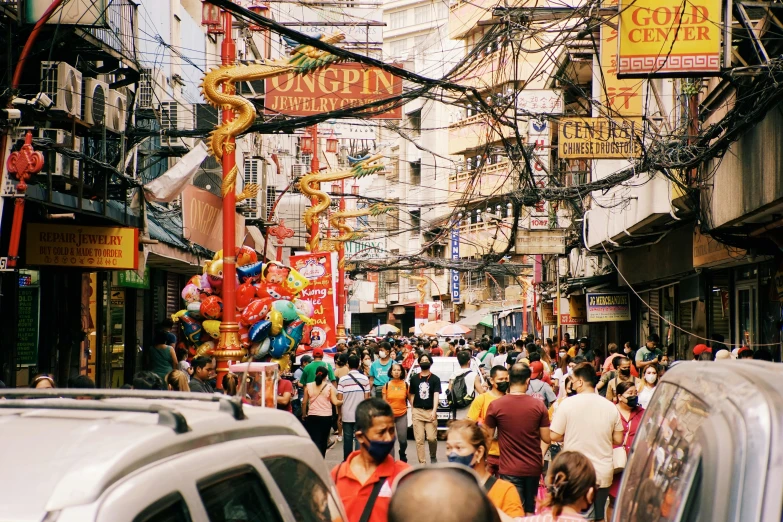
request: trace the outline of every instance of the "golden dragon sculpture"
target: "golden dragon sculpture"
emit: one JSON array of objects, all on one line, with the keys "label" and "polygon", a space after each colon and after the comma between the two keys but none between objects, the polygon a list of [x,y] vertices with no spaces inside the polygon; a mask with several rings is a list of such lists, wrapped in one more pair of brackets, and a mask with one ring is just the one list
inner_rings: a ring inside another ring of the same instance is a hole
[{"label": "golden dragon sculpture", "polygon": [[[326,192],[320,190],[320,183],[337,181],[353,177],[358,179],[384,170],[384,166],[379,161],[383,157],[379,154],[362,158],[353,163],[350,169],[338,170],[331,170],[320,172],[312,172],[301,177],[299,183],[299,190],[307,196],[318,201],[313,205],[304,211],[304,222],[309,228],[317,220],[319,215],[325,211],[331,205],[331,199]],[[320,244],[320,234],[316,234],[315,237],[310,237],[308,244],[308,250],[312,252],[318,251]]]},{"label": "golden dragon sculpture", "polygon": [[[291,52],[292,56],[287,60],[261,61],[257,63],[244,65],[222,65],[212,69],[205,75],[201,85],[202,95],[209,104],[220,109],[234,111],[234,117],[231,121],[219,124],[210,134],[206,144],[210,152],[221,164],[225,153],[229,153],[235,149],[233,139],[248,129],[256,118],[256,109],[252,102],[236,93],[236,82],[260,80],[290,73],[301,75],[310,73],[342,60],[339,57],[307,45],[300,45]],[[234,192],[239,171],[236,165],[223,180],[221,192],[224,197]],[[258,192],[258,186],[248,185],[237,198],[237,202],[253,196]],[[328,36],[321,36],[322,41],[332,44],[344,39],[342,32]]]},{"label": "golden dragon sculpture", "polygon": [[[365,232],[358,232],[345,222],[346,219],[368,216],[378,216],[389,212],[393,207],[377,203],[368,207],[360,209],[340,211],[332,213],[329,219],[329,224],[340,232],[339,236],[324,240],[324,250],[329,251],[338,251],[342,244],[348,241],[356,241],[366,236]],[[344,259],[340,267],[344,267]]]},{"label": "golden dragon sculpture", "polygon": [[425,289],[428,279],[424,277],[420,276],[410,275],[404,274],[401,276],[414,281],[418,281],[418,284],[416,286],[417,290],[419,293],[419,303],[424,303],[426,299],[426,289]]}]

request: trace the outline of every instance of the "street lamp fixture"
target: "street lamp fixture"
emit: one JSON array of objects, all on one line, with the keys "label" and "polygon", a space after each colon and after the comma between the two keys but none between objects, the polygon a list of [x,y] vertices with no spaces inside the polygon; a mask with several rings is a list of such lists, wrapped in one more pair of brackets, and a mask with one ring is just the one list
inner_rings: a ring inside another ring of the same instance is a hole
[{"label": "street lamp fixture", "polygon": [[[247,8],[253,13],[258,15],[267,17],[268,15],[269,5],[255,5]],[[249,30],[256,32],[264,31],[266,29],[261,26],[256,24],[249,24]]]},{"label": "street lamp fixture", "polygon": [[330,137],[326,139],[326,152],[331,153],[337,153],[338,149],[339,140],[333,137]]},{"label": "street lamp fixture", "polygon": [[341,184],[337,182],[333,182],[331,186],[332,194],[335,195],[341,195],[342,193],[341,188]]},{"label": "street lamp fixture", "polygon": [[360,188],[358,184],[354,184],[351,189],[352,195],[357,196],[359,196],[360,190]]},{"label": "street lamp fixture", "polygon": [[225,34],[222,27],[221,12],[220,8],[206,1],[202,1],[202,25],[206,25],[208,29],[208,34]]},{"label": "street lamp fixture", "polygon": [[312,153],[313,149],[313,144],[314,142],[312,136],[301,136],[300,139],[300,147],[302,152],[308,154]]}]

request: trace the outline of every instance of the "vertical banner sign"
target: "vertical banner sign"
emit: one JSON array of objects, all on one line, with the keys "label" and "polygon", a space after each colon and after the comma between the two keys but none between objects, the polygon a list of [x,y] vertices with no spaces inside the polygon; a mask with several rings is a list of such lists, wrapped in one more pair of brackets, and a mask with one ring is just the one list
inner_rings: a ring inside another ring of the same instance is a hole
[{"label": "vertical banner sign", "polygon": [[310,285],[302,290],[299,298],[311,302],[315,310],[312,318],[315,322],[310,332],[310,347],[328,349],[336,347],[335,294],[333,271],[333,266],[336,266],[336,253],[332,252],[294,255],[290,256],[290,263],[299,273],[310,281]]},{"label": "vertical banner sign", "polygon": [[[528,134],[529,143],[534,145],[532,162],[531,166],[533,170],[533,178],[537,188],[544,188],[548,186],[548,173],[550,169],[550,127],[547,120],[540,121],[532,119],[529,121]],[[539,201],[531,211],[530,224],[530,230],[546,230],[550,228],[550,204],[546,201]]]},{"label": "vertical banner sign", "polygon": [[[600,70],[604,82],[600,85],[600,100],[602,105],[610,110],[610,116],[643,116],[642,90],[643,80],[617,79],[617,43],[618,33],[617,29],[604,24],[601,29]],[[617,5],[618,0],[611,0],[603,5]]]},{"label": "vertical banner sign", "polygon": [[429,304],[425,303],[417,303],[415,307],[414,332],[417,336],[422,334],[422,327],[428,322],[429,312]]},{"label": "vertical banner sign", "polygon": [[[451,260],[459,260],[460,256],[460,238],[459,221],[455,221],[452,225],[451,234]],[[451,295],[453,304],[458,304],[461,302],[460,291],[460,274],[458,270],[451,269]]]},{"label": "vertical banner sign", "polygon": [[722,0],[620,0],[618,63],[618,77],[674,76],[693,75],[700,76],[720,74],[722,5]]},{"label": "vertical banner sign", "polygon": [[38,362],[39,320],[40,316],[39,311],[39,287],[35,286],[21,286],[19,289],[19,303],[17,313],[18,317],[17,336],[17,364],[21,366],[37,366]]}]

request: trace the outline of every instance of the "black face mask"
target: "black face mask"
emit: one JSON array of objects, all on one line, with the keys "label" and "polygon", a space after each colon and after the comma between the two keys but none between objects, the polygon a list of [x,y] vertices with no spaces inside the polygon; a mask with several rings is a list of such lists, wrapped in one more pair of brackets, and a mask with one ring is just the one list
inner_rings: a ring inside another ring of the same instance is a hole
[{"label": "black face mask", "polygon": [[500,392],[505,393],[509,390],[510,383],[506,381],[507,382],[500,382],[496,383],[496,387]]},{"label": "black face mask", "polygon": [[567,390],[567,396],[569,397],[574,396],[578,393],[572,388]]},{"label": "black face mask", "polygon": [[621,375],[625,377],[630,376],[631,372],[630,368],[626,368],[628,369],[620,369],[619,371]]},{"label": "black face mask", "polygon": [[630,397],[626,397],[626,402],[629,408],[634,408],[638,406],[638,397],[636,396],[632,396]]},{"label": "black face mask", "polygon": [[429,370],[431,366],[431,363],[426,361],[420,363],[420,366],[422,370]]}]

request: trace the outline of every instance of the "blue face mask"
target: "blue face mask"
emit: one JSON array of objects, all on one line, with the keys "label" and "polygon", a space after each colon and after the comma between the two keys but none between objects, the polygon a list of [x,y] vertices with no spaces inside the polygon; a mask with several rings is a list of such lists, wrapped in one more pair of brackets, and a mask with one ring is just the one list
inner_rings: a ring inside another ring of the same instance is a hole
[{"label": "blue face mask", "polygon": [[455,452],[452,452],[447,455],[448,462],[453,463],[461,464],[467,467],[472,467],[473,457],[474,459],[474,454],[465,455],[465,456],[460,455]]},{"label": "blue face mask", "polygon": [[367,439],[368,444],[363,444],[372,458],[379,463],[386,459],[387,456],[391,453],[394,448],[395,440],[388,441],[378,441]]}]

